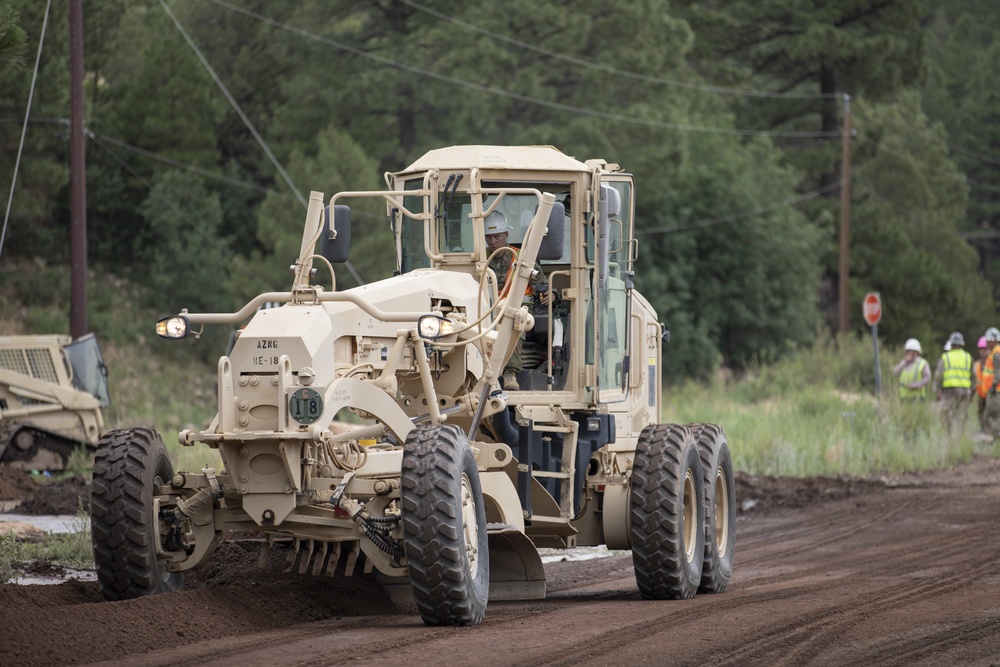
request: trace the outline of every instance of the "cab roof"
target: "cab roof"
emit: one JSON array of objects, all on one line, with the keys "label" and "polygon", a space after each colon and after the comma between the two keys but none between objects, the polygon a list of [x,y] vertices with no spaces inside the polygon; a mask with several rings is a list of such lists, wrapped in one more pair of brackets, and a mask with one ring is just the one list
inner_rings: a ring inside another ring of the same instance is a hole
[{"label": "cab roof", "polygon": [[475,168],[494,170],[498,169],[584,172],[591,171],[587,165],[551,146],[496,146],[475,145],[471,146],[454,146],[429,151],[405,169],[396,173],[399,175],[436,168],[443,171]]}]

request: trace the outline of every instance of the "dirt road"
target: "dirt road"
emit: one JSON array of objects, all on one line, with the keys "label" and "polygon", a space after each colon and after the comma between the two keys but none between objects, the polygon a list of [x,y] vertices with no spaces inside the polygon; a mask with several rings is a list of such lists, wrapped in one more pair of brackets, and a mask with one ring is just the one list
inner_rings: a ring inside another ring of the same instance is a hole
[{"label": "dirt road", "polygon": [[94,663],[141,665],[211,664],[215,667],[271,665],[702,665],[1000,665],[1000,461],[984,459],[946,471],[872,481],[739,479],[739,500],[746,508],[738,520],[736,568],[729,592],[673,602],[652,602],[639,599],[628,555],[581,562],[549,563],[549,596],[543,601],[490,604],[484,625],[472,628],[427,628],[416,615],[397,610],[377,587],[359,580],[318,579],[258,570],[249,546],[229,545],[178,594],[117,603],[102,602],[95,583],[68,582],[57,586],[0,586],[0,665],[43,665]]}]

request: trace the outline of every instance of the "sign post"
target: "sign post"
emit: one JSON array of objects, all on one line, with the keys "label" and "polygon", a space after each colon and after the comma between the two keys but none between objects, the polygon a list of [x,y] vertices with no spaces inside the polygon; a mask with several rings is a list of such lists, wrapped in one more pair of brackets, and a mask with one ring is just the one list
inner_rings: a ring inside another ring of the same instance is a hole
[{"label": "sign post", "polygon": [[881,319],[882,315],[882,306],[879,293],[875,292],[868,292],[863,299],[863,316],[865,321],[871,328],[872,339],[874,352],[875,380],[875,388],[876,399],[881,395],[881,375],[879,359],[878,338],[877,326]]}]

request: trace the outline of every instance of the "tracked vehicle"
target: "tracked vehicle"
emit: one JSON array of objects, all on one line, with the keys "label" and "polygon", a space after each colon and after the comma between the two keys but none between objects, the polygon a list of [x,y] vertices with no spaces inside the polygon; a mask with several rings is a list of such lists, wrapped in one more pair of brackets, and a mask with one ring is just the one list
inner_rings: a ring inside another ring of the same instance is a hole
[{"label": "tracked vehicle", "polygon": [[20,469],[58,472],[64,469],[74,449],[81,446],[94,451],[104,431],[102,408],[109,406],[107,373],[97,340],[91,333],[75,341],[67,335],[0,336],[0,465]]},{"label": "tracked vehicle", "polygon": [[[261,294],[236,313],[180,313],[156,325],[165,339],[197,335],[206,324],[244,325],[230,354],[218,360],[218,413],[206,430],[180,432],[180,443],[218,449],[224,468],[175,473],[159,434],[144,428],[115,430],[102,439],[94,469],[92,523],[98,576],[105,598],[121,599],[178,589],[184,572],[208,561],[225,531],[237,530],[287,545],[297,571],[323,575],[371,574],[396,595],[411,597],[426,624],[480,624],[489,600],[542,598],[546,579],[538,549],[600,545],[632,552],[639,593],[649,599],[684,598],[725,589],[732,572],[735,502],[730,454],[723,429],[711,424],[660,424],[662,325],[632,283],[639,246],[633,237],[635,192],[632,176],[603,160],[578,161],[551,147],[460,146],[431,151],[400,172],[386,174],[386,191],[311,195],[290,291]],[[351,200],[374,197],[384,201],[398,256],[395,276],[346,291],[336,291],[334,265],[349,259]],[[487,252],[484,219],[501,211],[518,250],[505,277],[497,276],[490,262],[509,249]],[[524,362],[515,389],[503,386],[504,368],[516,351]],[[529,297],[539,271],[547,280],[549,299]],[[257,309],[264,302],[281,302],[278,308]]]}]

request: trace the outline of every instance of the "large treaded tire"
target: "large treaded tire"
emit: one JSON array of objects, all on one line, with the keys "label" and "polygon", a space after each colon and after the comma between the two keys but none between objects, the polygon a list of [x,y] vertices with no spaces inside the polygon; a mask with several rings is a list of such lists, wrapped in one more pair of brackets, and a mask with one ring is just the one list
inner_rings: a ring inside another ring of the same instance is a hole
[{"label": "large treaded tire", "polygon": [[402,463],[401,496],[405,551],[415,601],[423,621],[429,625],[479,625],[485,616],[489,590],[489,558],[486,519],[479,476],[475,460],[464,433],[454,425],[424,425],[412,430],[406,439]]},{"label": "large treaded tire", "polygon": [[93,551],[101,592],[106,600],[121,600],[180,590],[183,579],[182,573],[167,573],[156,557],[156,541],[159,537],[159,520],[153,514],[153,498],[156,487],[173,478],[173,468],[162,440],[156,432],[147,428],[128,428],[110,431],[102,437],[95,455],[91,501],[91,520]]},{"label": "large treaded tire", "polygon": [[648,426],[640,433],[633,465],[630,492],[630,537],[636,581],[642,597],[646,599],[686,599],[695,596],[701,580],[705,534],[704,480],[697,447],[687,426],[662,424]]},{"label": "large treaded tire", "polygon": [[718,593],[725,592],[732,574],[735,549],[736,506],[734,472],[730,453],[724,429],[716,424],[691,424],[697,443],[704,475],[706,516],[705,555],[699,593]]}]

